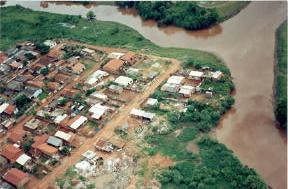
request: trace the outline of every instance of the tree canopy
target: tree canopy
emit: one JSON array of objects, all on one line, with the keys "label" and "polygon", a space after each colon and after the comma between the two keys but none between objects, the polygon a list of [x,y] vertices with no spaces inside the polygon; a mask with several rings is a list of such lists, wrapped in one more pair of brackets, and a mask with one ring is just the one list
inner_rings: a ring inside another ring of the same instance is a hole
[{"label": "tree canopy", "polygon": [[209,27],[217,22],[219,17],[218,12],[214,9],[207,9],[199,6],[194,2],[182,2],[160,1],[152,2],[138,1],[133,2],[117,2],[118,6],[123,7],[135,7],[138,11],[140,16],[146,20],[151,19],[155,20],[160,25],[173,25],[185,28],[191,30],[205,28]]}]

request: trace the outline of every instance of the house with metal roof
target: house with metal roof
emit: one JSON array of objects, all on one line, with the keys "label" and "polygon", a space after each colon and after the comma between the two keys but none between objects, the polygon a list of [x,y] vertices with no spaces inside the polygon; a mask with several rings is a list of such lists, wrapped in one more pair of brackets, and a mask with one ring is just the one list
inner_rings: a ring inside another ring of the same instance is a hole
[{"label": "house with metal roof", "polygon": [[119,86],[115,85],[111,84],[113,85],[109,85],[108,90],[109,88],[109,91],[119,94],[121,94],[123,92],[123,88]]},{"label": "house with metal roof", "polygon": [[57,148],[61,147],[63,144],[62,140],[58,138],[53,136],[49,136],[48,141],[47,139],[47,144],[51,145]]},{"label": "house with metal roof", "polygon": [[194,93],[196,89],[195,88],[195,87],[187,85],[182,85],[184,86],[181,86],[179,93],[180,94],[181,94],[185,97],[190,97],[192,93]]},{"label": "house with metal roof", "polygon": [[25,173],[22,171],[16,168],[12,168],[10,169],[3,175],[3,179],[7,182],[13,185],[18,188],[19,187],[21,187],[25,185],[29,180],[29,174]]},{"label": "house with metal roof", "polygon": [[204,77],[204,72],[198,71],[196,71],[192,70],[189,74],[189,79],[192,79],[199,80]]},{"label": "house with metal roof", "polygon": [[154,117],[156,115],[153,113],[147,112],[139,109],[133,108],[130,113],[131,116],[144,119],[151,121]]},{"label": "house with metal roof", "polygon": [[67,122],[68,127],[72,129],[72,130],[76,130],[83,125],[88,121],[87,117],[79,115],[77,115],[77,116],[71,119]]}]

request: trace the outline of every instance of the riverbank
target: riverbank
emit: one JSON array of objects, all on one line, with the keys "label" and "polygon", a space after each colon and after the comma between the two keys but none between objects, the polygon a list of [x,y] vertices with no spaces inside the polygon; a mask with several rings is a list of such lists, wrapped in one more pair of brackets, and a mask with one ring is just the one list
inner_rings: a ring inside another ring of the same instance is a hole
[{"label": "riverbank", "polygon": [[276,62],[275,69],[275,82],[274,86],[275,94],[274,93],[275,99],[275,105],[274,109],[276,118],[281,127],[287,129],[287,75],[287,20],[286,20],[279,26],[276,32],[275,59],[276,57],[275,64]]},{"label": "riverbank", "polygon": [[234,16],[247,6],[250,2],[243,2],[245,1],[237,2],[230,2],[176,2],[175,3],[169,2],[116,2],[115,4],[121,8],[126,9],[126,8],[135,10],[140,15],[142,19],[147,20],[154,20],[160,26],[174,26],[183,28],[189,30],[196,30],[200,29],[209,28],[226,20]]},{"label": "riverbank", "polygon": [[[18,41],[25,40],[31,40],[36,39],[40,41],[49,38],[61,38],[72,39],[93,44],[116,47],[121,47],[152,54],[157,54],[176,58],[182,61],[191,58],[203,66],[208,66],[213,69],[217,69],[222,71],[229,75],[230,73],[229,69],[216,57],[208,53],[193,50],[174,48],[161,48],[141,36],[135,31],[128,27],[111,22],[106,22],[96,21],[96,23],[90,23],[76,16],[69,16],[45,13],[27,10],[20,7],[9,7],[1,9],[1,27],[3,31],[1,34],[1,41],[0,48],[6,49]],[[231,152],[229,152],[227,148],[222,149],[227,152],[226,154],[229,159],[234,159]],[[63,23],[69,23],[69,27],[57,24],[65,22]],[[212,145],[215,142],[207,144],[207,146]],[[259,178],[256,174],[253,178]],[[244,170],[249,168],[243,166]],[[15,24],[19,28],[15,29]],[[250,178],[247,182],[252,180]]]}]

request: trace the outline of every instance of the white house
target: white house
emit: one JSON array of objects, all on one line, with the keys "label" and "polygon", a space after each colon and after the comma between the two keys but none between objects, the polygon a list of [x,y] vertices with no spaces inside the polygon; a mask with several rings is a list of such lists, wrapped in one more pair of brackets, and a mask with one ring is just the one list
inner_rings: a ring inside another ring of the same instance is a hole
[{"label": "white house", "polygon": [[0,114],[4,112],[9,105],[8,103],[3,103],[0,107]]},{"label": "white house", "polygon": [[88,119],[86,118],[88,117],[78,115],[78,116],[75,117],[75,118],[68,122],[69,127],[75,130],[77,129],[84,124],[85,124]]},{"label": "white house", "polygon": [[132,114],[132,116],[141,118],[146,119],[151,121],[154,117],[156,115],[153,113],[147,112],[142,110],[133,108],[130,113],[131,116]]},{"label": "white house", "polygon": [[184,86],[181,86],[179,93],[186,97],[190,97],[192,93],[194,93],[196,89],[195,88],[195,87],[187,85],[182,85]]},{"label": "white house", "polygon": [[212,72],[212,79],[217,80],[219,80],[222,76],[222,72],[220,71],[215,71],[217,72]]},{"label": "white house", "polygon": [[196,71],[192,70],[189,74],[189,79],[192,79],[199,80],[204,77],[204,72]]},{"label": "white house", "polygon": [[183,76],[171,76],[167,81],[166,83],[171,84],[175,84],[180,85],[182,82],[184,78]]},{"label": "white house", "polygon": [[123,53],[113,52],[109,54],[108,57],[110,59],[120,59],[124,54]]},{"label": "white house", "polygon": [[51,48],[55,47],[57,44],[55,41],[51,40],[46,40],[46,42],[45,40],[43,44],[50,47]]},{"label": "white house", "polygon": [[87,48],[83,48],[82,51],[84,54],[90,54],[91,55],[95,53],[95,51],[91,49]]},{"label": "white house", "polygon": [[69,134],[65,132],[61,131],[57,131],[54,135],[54,136],[67,142],[71,142],[73,139],[74,135],[73,134]]},{"label": "white house", "polygon": [[19,156],[16,160],[17,163],[23,166],[24,166],[32,160],[33,159],[29,156],[25,154],[23,154]]},{"label": "white house", "polygon": [[129,85],[133,83],[133,79],[130,78],[125,76],[120,76],[116,78],[114,82],[121,86],[126,87]]},{"label": "white house", "polygon": [[95,84],[100,81],[104,79],[102,78],[109,76],[109,73],[106,72],[101,70],[98,70],[96,71],[92,74],[89,76],[85,82],[85,84],[90,85],[90,86]]},{"label": "white house", "polygon": [[148,98],[147,103],[146,101],[146,105],[151,106],[157,105],[158,104],[158,100],[153,98]]},{"label": "white house", "polygon": [[96,104],[92,106],[89,110],[90,113],[92,114],[91,117],[97,120],[99,120],[106,112],[106,111],[110,109],[109,107],[105,106],[104,106],[99,103],[100,104]]},{"label": "white house", "polygon": [[96,91],[96,92],[93,93],[89,96],[92,98],[98,99],[102,101],[107,101],[108,100],[108,96],[104,94],[100,93]]}]

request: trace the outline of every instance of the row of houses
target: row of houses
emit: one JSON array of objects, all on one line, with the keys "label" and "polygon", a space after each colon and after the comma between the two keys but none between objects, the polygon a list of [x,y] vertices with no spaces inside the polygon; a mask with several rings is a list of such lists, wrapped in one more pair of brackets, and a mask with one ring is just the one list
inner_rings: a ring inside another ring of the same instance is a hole
[{"label": "row of houses", "polygon": [[[181,75],[174,75],[170,77],[167,81],[161,88],[162,91],[173,93],[178,93],[185,97],[190,97],[193,93],[198,92],[201,90],[201,81],[205,78],[210,78],[214,80],[218,80],[222,77],[223,73],[221,71],[211,72],[207,73],[209,74],[205,74],[205,73],[200,71],[196,71],[192,70],[189,74],[187,78],[187,79],[192,80],[200,81],[198,85],[197,86],[193,86],[190,84],[185,84],[185,77]],[[211,97],[211,91],[206,91],[206,93],[209,93]]]}]

